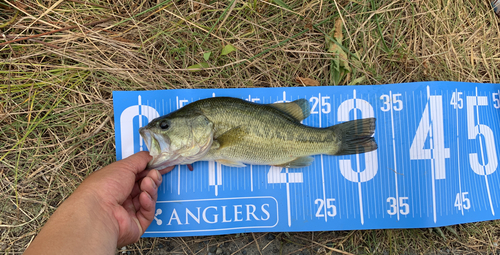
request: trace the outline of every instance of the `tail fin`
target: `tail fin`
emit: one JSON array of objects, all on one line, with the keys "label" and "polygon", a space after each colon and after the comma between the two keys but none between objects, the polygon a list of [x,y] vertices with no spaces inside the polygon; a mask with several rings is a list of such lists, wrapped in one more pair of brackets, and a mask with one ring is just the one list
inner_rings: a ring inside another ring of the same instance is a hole
[{"label": "tail fin", "polygon": [[377,149],[378,147],[375,140],[373,136],[375,129],[375,118],[367,118],[365,119],[361,119],[350,121],[343,123],[330,127],[330,128],[340,139],[340,148],[331,155],[341,155],[358,154],[372,151]]}]

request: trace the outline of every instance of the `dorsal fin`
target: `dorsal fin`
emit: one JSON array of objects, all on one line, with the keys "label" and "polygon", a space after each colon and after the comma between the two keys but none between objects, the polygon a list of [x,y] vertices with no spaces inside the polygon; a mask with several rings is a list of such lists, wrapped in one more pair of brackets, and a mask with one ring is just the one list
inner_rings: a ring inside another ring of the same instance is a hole
[{"label": "dorsal fin", "polygon": [[310,114],[310,107],[309,102],[305,99],[299,99],[292,102],[280,103],[268,104],[268,105],[278,109],[286,113],[295,119],[299,121],[301,121],[308,117]]}]

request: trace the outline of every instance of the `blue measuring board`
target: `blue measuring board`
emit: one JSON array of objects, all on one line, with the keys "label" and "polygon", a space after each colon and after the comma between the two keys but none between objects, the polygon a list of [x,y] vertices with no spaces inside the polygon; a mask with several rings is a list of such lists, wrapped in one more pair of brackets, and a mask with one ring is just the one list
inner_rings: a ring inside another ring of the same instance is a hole
[{"label": "blue measuring board", "polygon": [[359,118],[376,117],[375,138],[378,144],[378,150],[358,155],[340,156],[317,155],[311,167],[292,169],[267,166],[227,167],[214,162],[198,162],[193,165],[195,171],[189,171],[186,166],[181,166],[166,174],[160,187],[155,219],[144,235],[146,237],[161,237],[207,235],[247,232],[311,231],[433,227],[479,221],[498,219],[500,215],[500,173],[498,169],[498,152],[500,148],[500,84],[483,84],[452,82],[420,82],[416,83],[386,85],[277,88],[213,89],[147,91],[117,91],[113,93],[114,104],[117,159],[122,159],[136,152],[147,149],[137,130],[153,119],[173,111],[191,102],[208,97],[229,96],[264,104],[288,101],[304,98],[311,103],[311,115],[302,122],[308,126],[324,127]]}]

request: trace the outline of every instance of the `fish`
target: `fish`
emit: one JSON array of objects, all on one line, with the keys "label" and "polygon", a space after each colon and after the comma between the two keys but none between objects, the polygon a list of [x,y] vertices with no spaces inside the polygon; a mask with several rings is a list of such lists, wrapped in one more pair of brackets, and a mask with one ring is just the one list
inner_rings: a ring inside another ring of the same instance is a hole
[{"label": "fish", "polygon": [[323,154],[328,155],[345,155],[366,153],[377,149],[377,144],[374,137],[375,127],[375,117],[353,120],[323,128],[307,126],[300,123],[312,113],[307,99],[300,99],[290,102],[267,104],[261,104],[231,97],[213,97],[196,101],[168,114],[154,119],[145,126],[139,129],[139,133],[144,140],[152,158],[148,165],[147,169],[156,169],[160,170],[175,165],[189,165],[198,161],[215,161],[221,164],[232,167],[243,167],[247,165],[267,165],[290,168],[298,168],[310,166],[314,159],[313,155]]}]

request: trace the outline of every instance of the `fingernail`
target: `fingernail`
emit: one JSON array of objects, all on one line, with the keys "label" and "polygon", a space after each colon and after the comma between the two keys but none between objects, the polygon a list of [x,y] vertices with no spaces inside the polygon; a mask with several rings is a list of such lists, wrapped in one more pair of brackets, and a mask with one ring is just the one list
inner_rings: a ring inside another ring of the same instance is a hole
[{"label": "fingernail", "polygon": [[150,200],[153,201],[153,200],[150,194],[149,193],[144,191],[144,193],[146,193]]},{"label": "fingernail", "polygon": [[155,181],[153,179],[152,181],[154,190],[155,189],[157,189],[157,186]]},{"label": "fingernail", "polygon": [[157,179],[160,183],[162,180],[162,176],[158,170],[156,170],[157,178]]}]

